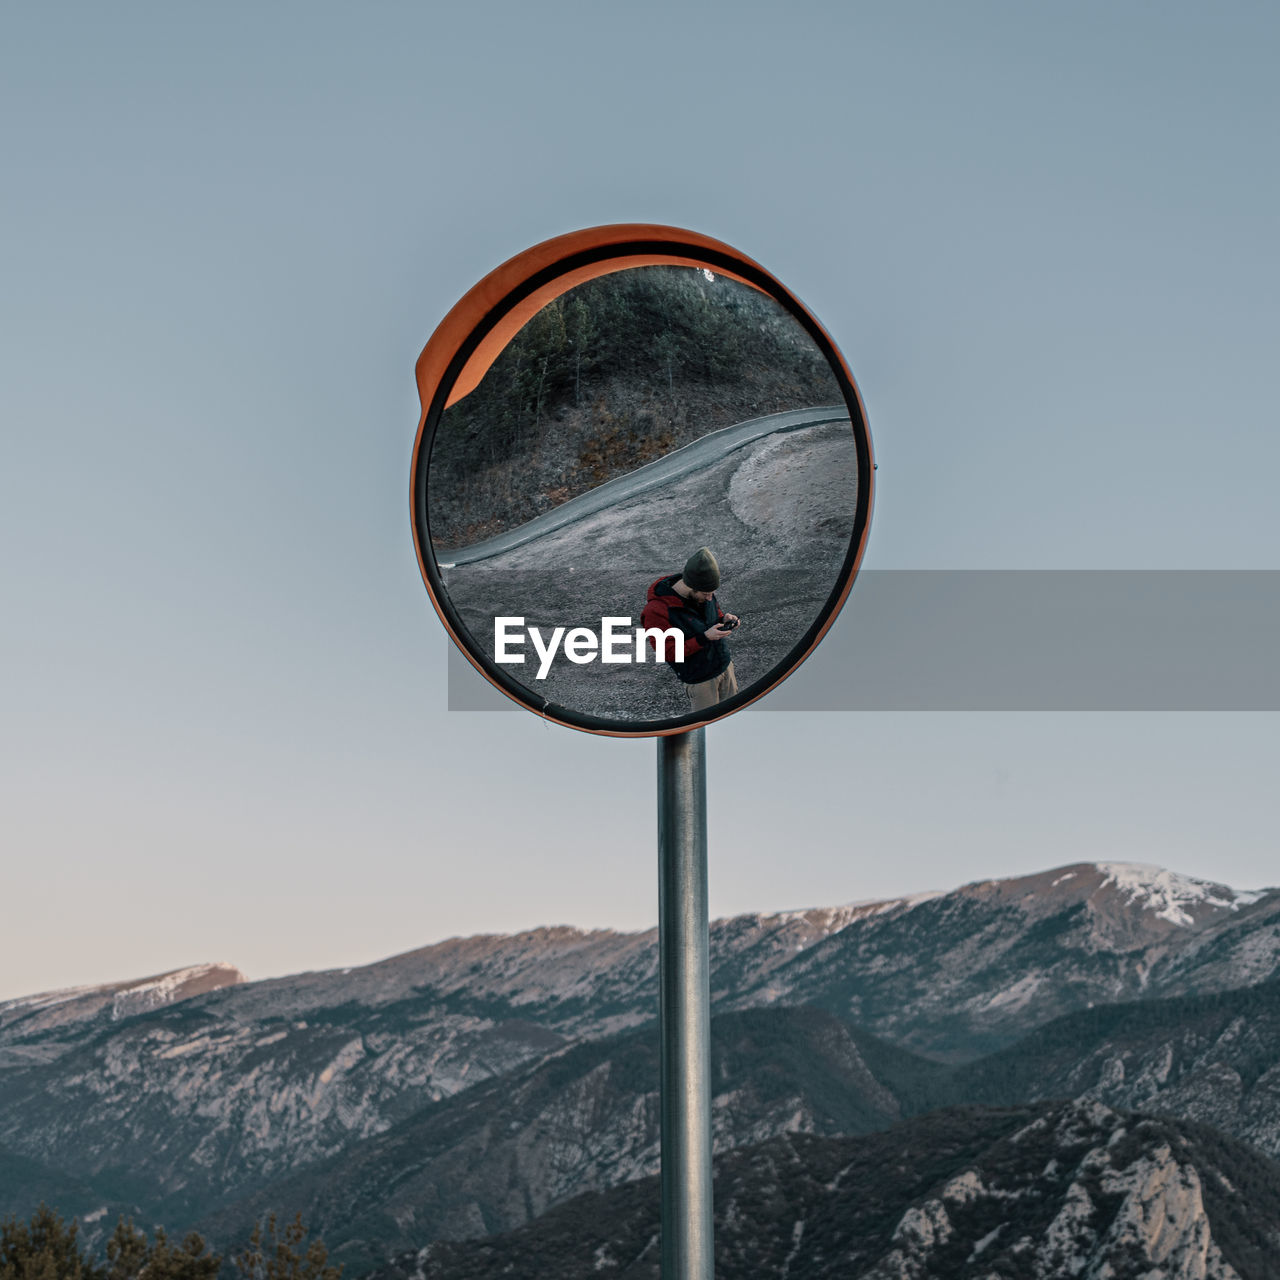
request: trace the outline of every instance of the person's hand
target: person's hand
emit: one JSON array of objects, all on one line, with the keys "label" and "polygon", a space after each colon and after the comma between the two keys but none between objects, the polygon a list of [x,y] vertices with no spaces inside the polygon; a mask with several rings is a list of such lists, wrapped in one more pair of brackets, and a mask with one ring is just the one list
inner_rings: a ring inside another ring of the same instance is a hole
[{"label": "person's hand", "polygon": [[706,630],[704,634],[707,639],[713,641],[718,641],[727,639],[731,632],[717,623]]},{"label": "person's hand", "polygon": [[727,613],[724,615],[726,620],[736,625],[741,622],[738,616],[731,613]]}]

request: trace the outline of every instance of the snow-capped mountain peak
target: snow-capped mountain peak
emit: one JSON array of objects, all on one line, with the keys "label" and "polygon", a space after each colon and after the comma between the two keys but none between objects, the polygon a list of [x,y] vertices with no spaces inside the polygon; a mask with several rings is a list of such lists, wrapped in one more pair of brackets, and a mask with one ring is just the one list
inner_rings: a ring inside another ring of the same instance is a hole
[{"label": "snow-capped mountain peak", "polygon": [[102,1016],[117,1020],[221,989],[247,983],[246,975],[233,965],[221,962],[194,965],[140,979],[56,990],[0,1002],[0,1030],[20,1024],[26,1035],[78,1024],[88,1025]]},{"label": "snow-capped mountain peak", "polygon": [[1258,900],[1263,893],[1236,890],[1228,886],[1187,876],[1152,865],[1117,862],[1100,862],[1093,865],[1105,876],[1102,888],[1113,887],[1127,902],[1152,912],[1155,917],[1175,925],[1190,926],[1195,923],[1195,913],[1202,913],[1205,908],[1235,911]]}]

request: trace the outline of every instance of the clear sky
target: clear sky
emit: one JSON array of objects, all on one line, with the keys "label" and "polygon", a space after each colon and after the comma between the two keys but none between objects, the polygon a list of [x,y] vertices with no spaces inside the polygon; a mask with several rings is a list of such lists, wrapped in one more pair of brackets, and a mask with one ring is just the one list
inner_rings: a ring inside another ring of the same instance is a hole
[{"label": "clear sky", "polygon": [[[516,715],[446,713],[445,638],[417,575],[408,519],[408,467],[418,413],[412,364],[436,323],[480,274],[539,239],[598,222],[660,221],[711,233],[755,257],[808,303],[841,345],[864,391],[881,472],[866,565],[882,568],[1280,568],[1280,440],[1272,379],[1280,340],[1279,8],[1263,3],[574,4],[4,5],[0,33],[0,997],[226,959],[256,976],[360,963],[449,935],[555,923],[640,928],[656,920],[654,744],[601,740]],[[1279,881],[1273,796],[1280,722],[1275,715],[800,714],[749,711],[709,730],[712,907],[715,914],[847,902],[1100,857],[1153,862],[1247,887]]]}]

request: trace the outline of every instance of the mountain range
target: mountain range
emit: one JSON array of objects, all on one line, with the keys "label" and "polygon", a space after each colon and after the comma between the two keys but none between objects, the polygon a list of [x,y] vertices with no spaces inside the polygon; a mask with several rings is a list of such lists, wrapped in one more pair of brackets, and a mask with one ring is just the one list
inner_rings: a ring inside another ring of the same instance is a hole
[{"label": "mountain range", "polygon": [[[0,1212],[30,1214],[34,1192],[80,1218],[90,1238],[121,1212],[230,1239],[263,1211],[300,1212],[355,1274],[465,1240],[533,1230],[587,1196],[636,1194],[657,1168],[656,934],[556,928],[447,941],[367,966],[250,983],[230,965],[205,965],[149,979],[0,1003]],[[812,1156],[827,1145],[919,1129],[962,1107],[985,1151],[998,1145],[999,1116],[1076,1101],[1114,1115],[1159,1117],[1174,1163],[1212,1181],[1206,1133],[1274,1172],[1280,1137],[1280,890],[1245,893],[1153,868],[1088,863],[886,902],[718,920],[711,926],[715,1143],[730,1183],[753,1167],[746,1153],[781,1142]],[[1233,1227],[1220,1264],[1251,1275]],[[880,1260],[900,1248],[881,1232],[865,1245]]]}]

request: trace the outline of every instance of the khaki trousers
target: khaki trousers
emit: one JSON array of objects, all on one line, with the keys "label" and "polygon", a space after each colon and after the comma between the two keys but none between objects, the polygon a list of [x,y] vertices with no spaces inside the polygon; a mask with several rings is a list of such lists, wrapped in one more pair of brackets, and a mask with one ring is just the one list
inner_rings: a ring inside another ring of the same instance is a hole
[{"label": "khaki trousers", "polygon": [[719,676],[701,683],[686,685],[692,709],[696,711],[708,708],[734,695],[738,690],[734,667],[732,661]]}]

